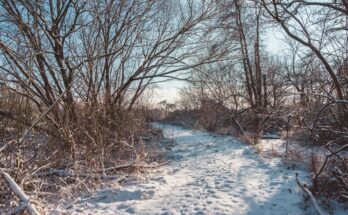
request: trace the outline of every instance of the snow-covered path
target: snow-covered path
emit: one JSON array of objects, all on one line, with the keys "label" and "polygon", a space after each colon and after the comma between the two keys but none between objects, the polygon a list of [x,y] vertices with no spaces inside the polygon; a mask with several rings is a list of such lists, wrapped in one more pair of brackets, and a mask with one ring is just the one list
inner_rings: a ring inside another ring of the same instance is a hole
[{"label": "snow-covered path", "polygon": [[239,142],[232,137],[215,135],[171,125],[154,124],[163,130],[167,139],[172,137],[176,140],[170,150],[168,157],[171,161],[168,165],[158,168],[147,174],[145,180],[136,180],[130,181],[118,189],[110,189],[101,191],[91,197],[82,200],[68,211],[74,214],[258,214],[308,214],[303,209],[303,201],[298,191],[294,171],[284,167],[278,159],[265,159],[256,154],[253,148]]}]

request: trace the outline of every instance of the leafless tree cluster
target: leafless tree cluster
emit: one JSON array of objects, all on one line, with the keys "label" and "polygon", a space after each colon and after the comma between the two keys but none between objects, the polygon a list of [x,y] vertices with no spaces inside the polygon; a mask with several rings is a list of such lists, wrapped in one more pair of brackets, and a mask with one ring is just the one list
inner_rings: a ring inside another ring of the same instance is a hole
[{"label": "leafless tree cluster", "polygon": [[[198,67],[192,73],[191,79],[192,83],[182,91],[182,98],[180,102],[183,109],[195,110],[200,113],[197,119],[206,129],[213,130],[226,126],[226,122],[234,127],[240,133],[252,133],[252,142],[257,142],[260,137],[270,132],[275,132],[287,131],[287,138],[299,139],[304,142],[313,145],[321,146],[323,157],[319,159],[315,159],[316,154],[312,154],[313,183],[313,191],[317,194],[334,192],[342,200],[347,201],[347,193],[348,169],[347,158],[341,153],[347,149],[348,133],[348,90],[348,2],[344,0],[338,1],[309,1],[303,0],[265,1],[221,0],[218,5],[221,12],[214,26],[224,39],[228,51],[227,58],[222,61]],[[286,51],[276,56],[270,55],[264,47],[263,39],[267,37],[270,29],[274,29],[283,33],[285,40]]]},{"label": "leafless tree cluster", "polygon": [[[180,72],[217,61],[227,52],[223,47],[206,53],[209,46],[201,42],[214,33],[206,29],[206,24],[212,21],[218,12],[215,1],[173,0],[165,1],[125,0],[85,1],[80,0],[52,1],[0,0],[0,112],[2,139],[0,155],[0,166],[11,170],[10,174],[22,174],[20,184],[25,185],[36,173],[52,168],[72,168],[78,164],[102,172],[125,159],[138,159],[134,143],[139,142],[142,131],[146,128],[139,105],[146,89],[158,81],[174,77]],[[23,165],[13,166],[11,159],[20,160]],[[46,133],[49,138],[41,136]]]}]

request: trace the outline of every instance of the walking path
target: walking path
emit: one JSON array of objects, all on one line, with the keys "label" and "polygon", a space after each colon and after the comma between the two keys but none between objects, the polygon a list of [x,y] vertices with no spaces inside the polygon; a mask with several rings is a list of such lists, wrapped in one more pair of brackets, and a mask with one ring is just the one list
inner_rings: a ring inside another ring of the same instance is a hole
[{"label": "walking path", "polygon": [[[162,129],[166,137],[175,139],[174,143],[169,147],[168,158],[171,162],[167,165],[158,168],[146,175],[147,179],[129,181],[117,190],[111,189],[101,191],[92,197],[84,199],[70,209],[72,214],[253,214],[257,215],[264,214],[306,214],[310,212],[304,210],[304,203],[295,180],[295,170],[287,169],[278,158],[267,159],[260,157],[253,148],[229,136],[221,136],[171,125],[155,124],[155,126]],[[298,172],[303,176],[305,172]]]}]

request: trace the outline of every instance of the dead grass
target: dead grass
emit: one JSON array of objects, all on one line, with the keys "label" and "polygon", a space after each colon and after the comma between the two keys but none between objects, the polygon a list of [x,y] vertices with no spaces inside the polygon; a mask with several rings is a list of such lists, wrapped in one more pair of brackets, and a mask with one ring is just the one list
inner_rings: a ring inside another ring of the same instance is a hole
[{"label": "dead grass", "polygon": [[[160,162],[160,153],[155,143],[150,147],[146,147],[146,142],[158,141],[162,138],[161,133],[152,129],[146,122],[141,109],[132,111],[124,110],[117,110],[111,115],[107,116],[100,112],[96,112],[91,110],[81,109],[81,114],[76,124],[65,125],[60,129],[56,130],[48,121],[44,120],[39,125],[46,130],[35,129],[21,145],[18,144],[18,138],[26,127],[7,119],[0,119],[0,135],[0,149],[6,145],[6,149],[0,152],[0,167],[6,170],[32,199],[36,201],[36,206],[42,212],[46,210],[48,205],[57,205],[60,199],[72,200],[82,193],[92,193],[101,186],[109,185],[116,186],[122,181],[114,180],[124,174],[138,175],[143,170],[142,166],[148,162]],[[0,205],[1,212],[9,205]],[[1,189],[0,196],[4,193]]]},{"label": "dead grass", "polygon": [[252,145],[254,144],[254,139],[251,135],[247,134],[242,135],[240,134],[241,135],[236,135],[236,138],[240,140],[242,142]]},{"label": "dead grass", "polygon": [[255,148],[257,153],[260,154],[264,153],[265,151],[264,152],[264,147],[262,143],[261,143],[254,145]]}]

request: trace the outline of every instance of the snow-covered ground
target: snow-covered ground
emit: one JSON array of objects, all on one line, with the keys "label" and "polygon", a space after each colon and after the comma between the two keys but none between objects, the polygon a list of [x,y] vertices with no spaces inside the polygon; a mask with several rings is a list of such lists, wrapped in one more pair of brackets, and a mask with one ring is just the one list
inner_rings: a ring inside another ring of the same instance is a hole
[{"label": "snow-covered ground", "polygon": [[65,212],[74,214],[258,214],[310,214],[309,209],[305,209],[300,191],[295,180],[295,172],[299,172],[302,179],[308,177],[303,170],[293,170],[285,167],[279,159],[263,158],[257,154],[255,149],[229,136],[221,136],[171,125],[155,124],[156,127],[163,129],[166,138],[173,138],[173,142],[167,141],[169,151],[168,156],[169,164],[152,170],[145,174],[145,178],[127,180],[120,188],[107,189],[99,191],[95,194],[81,199]]}]

